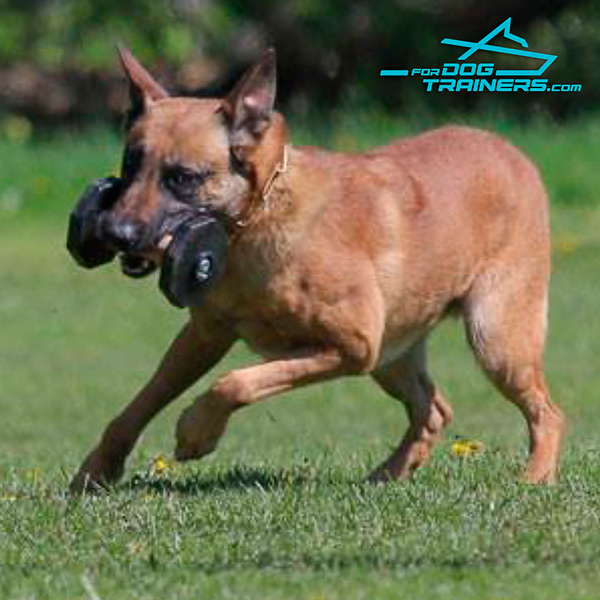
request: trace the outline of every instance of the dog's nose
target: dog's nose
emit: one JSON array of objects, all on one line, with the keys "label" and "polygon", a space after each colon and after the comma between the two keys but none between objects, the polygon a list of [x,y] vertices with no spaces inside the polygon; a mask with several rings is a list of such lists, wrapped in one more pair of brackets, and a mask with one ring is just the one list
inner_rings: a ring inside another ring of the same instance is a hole
[{"label": "dog's nose", "polygon": [[131,251],[139,245],[143,235],[144,228],[143,224],[132,220],[109,218],[105,221],[104,234],[106,242],[114,246],[118,249],[125,252]]}]

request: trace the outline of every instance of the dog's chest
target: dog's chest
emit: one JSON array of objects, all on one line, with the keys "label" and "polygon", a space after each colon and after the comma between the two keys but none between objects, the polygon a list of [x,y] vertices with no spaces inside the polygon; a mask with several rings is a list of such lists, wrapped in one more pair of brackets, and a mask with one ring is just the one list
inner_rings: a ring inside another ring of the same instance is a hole
[{"label": "dog's chest", "polygon": [[253,351],[266,358],[278,358],[315,345],[311,340],[309,336],[300,331],[293,331],[276,320],[267,318],[263,319],[254,317],[250,319],[243,319],[239,321],[236,328],[240,336]]},{"label": "dog's chest", "polygon": [[266,305],[251,311],[241,310],[237,313],[235,320],[235,328],[240,338],[244,340],[252,349],[261,355],[269,358],[283,355],[321,344],[318,333],[301,314],[284,306]]},{"label": "dog's chest", "polygon": [[219,310],[222,316],[243,340],[255,351],[264,357],[274,357],[312,347],[322,346],[326,342],[319,316],[319,300],[302,289],[302,285],[296,281],[285,278],[272,281],[262,289],[239,290],[237,294],[229,296],[228,302],[221,303]]}]

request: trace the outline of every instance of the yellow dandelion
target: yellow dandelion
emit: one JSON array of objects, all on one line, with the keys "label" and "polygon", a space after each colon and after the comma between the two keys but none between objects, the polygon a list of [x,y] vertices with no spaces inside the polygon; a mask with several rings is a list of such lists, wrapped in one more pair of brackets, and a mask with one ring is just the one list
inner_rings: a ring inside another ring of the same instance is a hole
[{"label": "yellow dandelion", "polygon": [[164,455],[160,454],[154,458],[151,466],[150,471],[153,475],[160,476],[164,475],[167,471],[173,467],[173,463],[167,459]]},{"label": "yellow dandelion", "polygon": [[454,442],[452,446],[452,455],[459,457],[466,457],[483,452],[485,448],[485,446],[483,442],[475,440],[459,440]]}]

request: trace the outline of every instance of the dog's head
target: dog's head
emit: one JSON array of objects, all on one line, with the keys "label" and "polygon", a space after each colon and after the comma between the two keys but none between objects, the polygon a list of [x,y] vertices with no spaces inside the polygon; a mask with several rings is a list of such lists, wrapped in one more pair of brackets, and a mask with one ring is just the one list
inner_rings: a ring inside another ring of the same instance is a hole
[{"label": "dog's head", "polygon": [[276,90],[276,63],[274,50],[267,50],[225,99],[201,99],[185,97],[171,97],[127,50],[118,51],[130,86],[131,104],[127,119],[126,138],[121,177],[122,191],[104,218],[101,234],[105,242],[125,256],[124,270],[139,276],[151,271],[160,260],[160,240],[182,216],[201,207],[218,213],[233,222],[249,212],[260,198],[261,189],[283,156],[286,133],[283,118],[273,110]]}]

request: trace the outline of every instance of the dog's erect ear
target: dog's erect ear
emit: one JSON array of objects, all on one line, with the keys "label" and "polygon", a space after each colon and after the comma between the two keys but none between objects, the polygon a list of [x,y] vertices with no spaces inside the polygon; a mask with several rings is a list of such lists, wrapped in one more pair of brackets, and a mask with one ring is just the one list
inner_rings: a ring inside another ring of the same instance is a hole
[{"label": "dog's erect ear", "polygon": [[166,91],[137,60],[127,48],[120,46],[117,48],[121,64],[129,81],[130,89],[130,97],[131,105],[129,111],[127,120],[129,125],[140,115],[144,112],[149,102],[160,100],[168,97],[169,95]]},{"label": "dog's erect ear", "polygon": [[270,123],[276,95],[276,56],[274,48],[266,50],[256,64],[250,68],[224,101],[222,109],[227,118],[230,130],[230,136],[232,149],[239,159],[243,158],[244,150],[257,144]]}]

